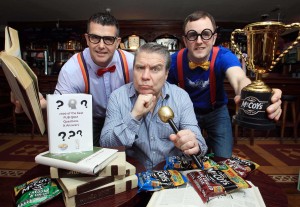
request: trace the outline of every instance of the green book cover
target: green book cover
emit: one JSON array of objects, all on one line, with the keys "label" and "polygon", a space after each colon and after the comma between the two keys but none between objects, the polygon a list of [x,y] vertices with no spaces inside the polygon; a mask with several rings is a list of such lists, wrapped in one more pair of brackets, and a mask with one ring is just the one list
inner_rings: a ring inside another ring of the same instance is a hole
[{"label": "green book cover", "polygon": [[104,148],[97,147],[93,147],[93,150],[91,151],[74,152],[70,153],[63,153],[59,154],[51,153],[44,154],[43,156],[50,158],[52,158],[56,159],[70,162],[77,163],[93,154],[99,151]]},{"label": "green book cover", "polygon": [[48,151],[41,153],[35,157],[36,163],[47,165],[53,167],[69,170],[77,171],[82,173],[89,174],[93,175],[98,172],[111,162],[111,161],[117,157],[117,149],[104,148],[98,147],[93,147],[92,151],[73,152],[67,153],[61,153],[55,154]]}]

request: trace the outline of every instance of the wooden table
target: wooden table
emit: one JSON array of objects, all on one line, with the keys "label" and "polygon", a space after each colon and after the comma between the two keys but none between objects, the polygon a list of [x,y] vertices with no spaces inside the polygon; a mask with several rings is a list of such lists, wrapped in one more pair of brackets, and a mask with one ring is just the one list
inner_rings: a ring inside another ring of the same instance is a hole
[{"label": "wooden table", "polygon": [[[261,193],[265,203],[267,207],[288,207],[288,202],[287,197],[279,186],[269,176],[258,170],[256,170],[248,176],[246,180],[249,180],[258,187]],[[137,188],[126,192],[111,196],[106,197],[97,201],[84,205],[84,207],[97,207],[101,206],[116,207],[141,207],[146,206],[148,202],[151,197],[151,192],[147,192],[137,193]],[[37,166],[26,172],[17,182],[14,186],[19,185],[27,181],[40,176],[49,176],[50,171],[48,166],[41,165],[37,165]],[[64,207],[62,195],[61,195],[44,204],[43,203],[43,207]],[[135,161],[131,159],[126,160],[137,167],[137,172],[141,172],[145,170],[140,164]]]}]

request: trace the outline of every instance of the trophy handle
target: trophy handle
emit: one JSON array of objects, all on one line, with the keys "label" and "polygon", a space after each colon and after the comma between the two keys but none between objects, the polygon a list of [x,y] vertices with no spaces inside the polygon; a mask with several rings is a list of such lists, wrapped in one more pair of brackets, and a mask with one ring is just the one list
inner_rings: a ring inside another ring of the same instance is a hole
[{"label": "trophy handle", "polygon": [[249,64],[246,57],[244,56],[238,47],[234,40],[235,35],[238,34],[245,34],[244,31],[244,29],[235,29],[231,34],[231,44],[234,50],[235,51],[242,57],[245,62],[246,66],[247,69],[249,65]]},{"label": "trophy handle", "polygon": [[299,43],[300,39],[300,23],[291,23],[293,24],[285,25],[286,30],[287,29],[297,28],[299,29],[298,36],[294,42],[290,44],[290,46],[279,55],[275,60],[276,61],[273,61],[269,69],[267,70],[271,71],[273,68],[284,56],[285,55]]}]

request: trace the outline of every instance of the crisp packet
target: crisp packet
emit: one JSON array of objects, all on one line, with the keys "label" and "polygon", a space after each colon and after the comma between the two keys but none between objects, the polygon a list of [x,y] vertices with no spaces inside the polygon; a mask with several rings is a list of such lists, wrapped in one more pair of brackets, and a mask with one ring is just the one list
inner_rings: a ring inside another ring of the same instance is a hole
[{"label": "crisp packet", "polygon": [[14,188],[16,204],[17,207],[30,207],[37,206],[47,201],[52,199],[56,196],[60,194],[62,191],[52,179],[48,177],[38,177],[34,179],[22,184],[15,187]]},{"label": "crisp packet", "polygon": [[210,159],[210,156],[204,156],[201,161],[202,161],[203,166],[205,170],[206,170],[213,167],[218,165],[219,164],[214,161],[215,160]]},{"label": "crisp packet", "polygon": [[167,169],[174,170],[186,170],[193,169],[197,168],[197,167],[190,158],[189,158],[185,156],[171,156],[166,158],[166,163],[164,167],[165,170],[169,170]]},{"label": "crisp packet", "polygon": [[[182,155],[184,156],[171,156],[166,158],[166,163],[164,167],[165,170],[172,169],[181,171],[184,170],[198,169],[197,165],[194,162],[190,157],[186,156]],[[217,163],[211,159],[209,158],[213,155],[211,155],[210,154],[203,157],[197,156],[197,158],[202,165],[202,170],[205,169],[207,169],[217,165]]]},{"label": "crisp packet", "polygon": [[256,163],[252,161],[236,156],[232,156],[232,157],[223,161],[220,161],[219,164],[226,164],[236,171],[240,177],[241,176],[242,178],[246,178],[248,175],[250,173],[259,167],[260,166]]},{"label": "crisp packet", "polygon": [[216,196],[223,195],[234,190],[239,189],[246,188],[250,187],[248,183],[243,179],[237,175],[233,169],[226,165],[220,165],[201,171],[194,171],[186,174],[189,181],[192,185],[203,201],[205,203],[211,198]]},{"label": "crisp packet", "polygon": [[155,191],[168,188],[176,187],[184,184],[187,182],[187,178],[178,171],[176,170],[154,170],[152,171],[148,170],[148,171],[137,173],[138,178],[138,182],[139,192],[142,191]]}]

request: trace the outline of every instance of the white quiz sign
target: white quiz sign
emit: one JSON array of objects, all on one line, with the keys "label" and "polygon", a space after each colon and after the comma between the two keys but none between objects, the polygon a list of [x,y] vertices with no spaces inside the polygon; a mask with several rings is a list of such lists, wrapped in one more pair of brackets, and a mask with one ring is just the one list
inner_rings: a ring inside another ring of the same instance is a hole
[{"label": "white quiz sign", "polygon": [[92,96],[89,94],[54,94],[52,95],[47,95],[47,116],[49,148],[49,153],[66,153],[73,152],[88,151],[93,149],[93,144],[92,101]]}]

